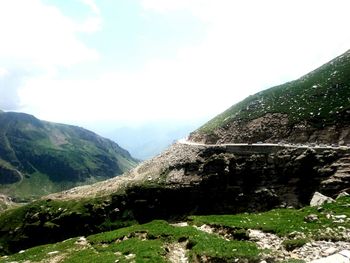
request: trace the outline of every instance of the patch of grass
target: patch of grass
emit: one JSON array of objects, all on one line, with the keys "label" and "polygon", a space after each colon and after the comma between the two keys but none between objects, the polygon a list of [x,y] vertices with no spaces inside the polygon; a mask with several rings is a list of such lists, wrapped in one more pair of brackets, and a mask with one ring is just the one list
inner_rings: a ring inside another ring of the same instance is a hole
[{"label": "patch of grass", "polygon": [[[296,209],[275,209],[264,213],[250,214],[247,213],[234,215],[220,215],[198,216],[193,216],[189,218],[197,225],[205,224],[221,226],[225,226],[233,228],[254,229],[259,229],[266,232],[271,232],[281,236],[286,236],[293,232],[305,233],[312,236],[317,239],[323,237],[319,235],[319,230],[329,227],[330,228],[338,228],[340,225],[346,228],[350,228],[350,221],[345,221],[342,223],[335,223],[332,219],[327,217],[327,214],[346,215],[349,219],[350,215],[350,211],[349,207],[350,203],[350,197],[344,197],[337,200],[337,202],[323,205],[323,209],[320,213],[315,207],[306,207],[298,210]],[[317,214],[320,220],[316,222],[305,222],[304,217],[310,214]]]},{"label": "patch of grass", "polygon": [[125,228],[88,237],[88,240],[93,244],[107,244],[114,243],[133,233],[146,233],[148,239],[155,240],[161,240],[164,242],[177,242],[180,240],[187,240],[191,247],[190,253],[190,257],[193,258],[204,256],[212,258],[226,259],[239,258],[247,258],[253,260],[258,258],[259,251],[254,243],[243,241],[227,241],[215,235],[208,234],[190,226],[186,227],[177,227],[169,225],[166,221],[156,221],[158,220],[142,225],[137,225]]},{"label": "patch of grass", "polygon": [[[208,234],[190,226],[184,227],[175,227],[164,221],[158,220],[146,224],[138,225],[90,236],[87,239],[89,246],[81,247],[75,243],[77,238],[51,245],[41,246],[29,249],[20,254],[18,253],[7,258],[6,261],[11,261],[30,260],[37,261],[50,258],[49,252],[58,250],[57,254],[64,255],[64,260],[61,262],[115,262],[117,259],[120,262],[129,262],[134,259],[137,262],[168,262],[166,255],[167,255],[166,245],[170,243],[179,242],[187,242],[188,256],[192,261],[199,258],[204,257],[227,262],[237,259],[244,259],[250,262],[257,262],[259,258],[259,251],[254,243],[245,241],[228,241],[214,234]],[[0,263],[5,261],[0,259]]]},{"label": "patch of grass", "polygon": [[[28,261],[38,262],[42,260],[50,258],[50,252],[53,252],[58,251],[57,255],[58,254],[61,254],[61,256],[64,252],[72,247],[77,239],[75,237],[74,239],[70,239],[65,241],[53,244],[39,246],[26,250],[25,249],[22,253],[18,253],[13,255],[8,258],[6,258],[6,261],[0,259],[0,262],[23,261]],[[56,253],[51,254],[55,256]]]}]

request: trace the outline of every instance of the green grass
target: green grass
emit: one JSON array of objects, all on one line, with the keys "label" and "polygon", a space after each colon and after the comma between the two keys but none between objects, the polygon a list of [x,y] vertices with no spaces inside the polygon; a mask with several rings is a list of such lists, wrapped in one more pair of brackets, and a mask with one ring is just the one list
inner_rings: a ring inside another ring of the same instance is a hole
[{"label": "green grass", "polygon": [[210,133],[219,127],[223,127],[231,122],[236,120],[247,121],[261,117],[268,113],[278,113],[287,114],[290,122],[295,123],[306,120],[315,125],[321,126],[336,123],[340,121],[344,121],[341,114],[350,108],[350,56],[339,57],[297,80],[293,81],[271,88],[248,97],[244,100],[234,105],[201,127],[197,132],[204,133]]},{"label": "green grass", "polygon": [[[276,209],[263,213],[252,214],[222,215],[196,216],[190,217],[194,224],[198,225],[205,224],[221,226],[233,228],[252,229],[259,229],[265,232],[269,232],[274,233],[280,236],[286,236],[294,232],[304,233],[315,239],[323,238],[322,239],[328,238],[326,236],[322,236],[322,229],[329,227],[332,228],[337,228],[341,226],[346,228],[350,228],[350,222],[346,221],[342,223],[334,223],[331,218],[327,218],[327,214],[345,215],[350,219],[350,211],[349,207],[350,203],[350,197],[344,197],[339,199],[336,203],[324,204],[322,211],[318,211],[316,207],[306,207],[299,210],[295,209]],[[316,222],[305,222],[304,217],[310,214],[317,214],[320,220]],[[337,239],[337,236],[329,236],[328,239]]]},{"label": "green grass", "polygon": [[[259,250],[253,242],[237,239],[226,240],[217,234],[209,234],[192,226],[206,224],[213,226],[226,228],[230,230],[234,229],[238,234],[243,234],[245,229],[259,229],[263,231],[275,233],[280,236],[289,238],[282,244],[289,250],[302,246],[310,240],[314,239],[329,240],[339,240],[340,236],[331,236],[319,235],[328,228],[337,229],[341,226],[350,229],[350,222],[335,223],[332,219],[327,219],[327,214],[336,215],[345,215],[350,218],[350,197],[344,197],[339,199],[334,203],[323,205],[321,209],[306,207],[302,209],[277,209],[262,213],[252,214],[193,216],[189,218],[190,225],[183,227],[174,226],[163,220],[157,220],[141,225],[136,224],[115,230],[92,235],[87,237],[88,245],[83,246],[76,243],[77,238],[70,239],[59,243],[31,248],[22,253],[18,253],[5,258],[0,258],[0,262],[9,262],[13,261],[22,262],[29,260],[37,262],[59,256],[63,257],[61,262],[94,262],[103,263],[119,261],[120,262],[168,262],[169,244],[181,243],[185,244],[186,254],[190,262],[197,262],[205,258],[220,262],[233,262],[237,259],[241,262],[258,262],[262,255],[270,252]],[[305,222],[304,217],[312,213],[319,217],[319,222]],[[303,233],[305,238],[292,238],[292,234],[298,232]],[[287,259],[283,263],[302,263],[302,260]],[[58,251],[57,255],[48,255],[51,251]],[[75,210],[81,209],[77,203]],[[8,220],[9,225],[14,223]],[[56,205],[61,207],[62,203]],[[19,214],[15,216],[22,217]]]},{"label": "green grass", "polygon": [[[235,259],[247,259],[251,262],[257,262],[259,258],[259,251],[254,243],[245,241],[227,241],[214,234],[208,234],[190,226],[184,227],[175,227],[164,221],[157,220],[143,225],[134,225],[134,226],[90,236],[87,239],[91,246],[82,248],[75,244],[77,239],[71,239],[64,242],[32,248],[27,250],[23,253],[13,255],[5,260],[12,261],[32,260],[38,261],[48,258],[48,252],[53,251],[59,251],[59,255],[64,255],[65,260],[63,262],[85,262],[115,262],[116,259],[120,262],[131,262],[126,257],[131,256],[137,262],[168,262],[166,255],[167,253],[166,246],[171,243],[187,241],[188,256],[192,261],[196,258],[203,256],[219,260],[232,261]],[[139,234],[143,234],[147,239],[140,239]]]},{"label": "green grass", "polygon": [[19,182],[7,185],[0,185],[0,192],[7,195],[11,197],[18,202],[27,202],[35,200],[44,195],[47,195],[51,193],[65,190],[75,186],[75,184],[71,182],[67,182],[58,184],[51,181],[49,177],[45,174],[39,172],[35,172],[28,177],[30,178],[24,176],[23,180]]}]

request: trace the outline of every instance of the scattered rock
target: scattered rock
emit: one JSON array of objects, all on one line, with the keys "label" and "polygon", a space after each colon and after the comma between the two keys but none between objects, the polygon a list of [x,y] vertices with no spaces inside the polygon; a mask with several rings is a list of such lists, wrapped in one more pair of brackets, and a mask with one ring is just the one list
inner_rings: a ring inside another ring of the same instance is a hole
[{"label": "scattered rock", "polygon": [[136,256],[137,255],[130,253],[132,254],[125,255],[125,259],[130,260],[135,258]]},{"label": "scattered rock", "polygon": [[58,253],[60,252],[58,251],[52,251],[47,253],[49,255],[59,254]]},{"label": "scattered rock", "polygon": [[87,245],[88,243],[85,237],[83,235],[82,237],[78,237],[80,238],[75,242],[75,244],[83,246]]},{"label": "scattered rock", "polygon": [[171,243],[166,246],[166,251],[168,251],[167,256],[168,260],[173,263],[188,263],[189,261],[187,256],[186,255],[187,252],[186,248],[188,241],[186,240],[185,242],[177,243]]},{"label": "scattered rock", "polygon": [[311,214],[309,215],[308,215],[304,217],[304,221],[309,223],[311,222],[315,222],[319,221],[319,219],[317,215],[315,214]]},{"label": "scattered rock", "polygon": [[310,202],[310,206],[320,206],[324,204],[325,203],[330,203],[334,202],[334,199],[333,199],[322,194],[318,192],[315,192]]},{"label": "scattered rock", "polygon": [[188,223],[186,222],[177,222],[179,223],[170,224],[173,226],[180,227],[184,227],[188,226]]},{"label": "scattered rock", "polygon": [[214,233],[214,228],[211,227],[211,226],[204,224],[202,226],[198,227],[199,226],[194,226],[195,228],[199,230],[210,234]]}]

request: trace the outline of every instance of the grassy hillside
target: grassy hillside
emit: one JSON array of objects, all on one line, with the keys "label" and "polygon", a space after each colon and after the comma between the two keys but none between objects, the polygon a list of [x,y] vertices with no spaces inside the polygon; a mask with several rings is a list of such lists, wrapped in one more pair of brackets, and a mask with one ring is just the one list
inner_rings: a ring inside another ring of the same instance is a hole
[{"label": "grassy hillside", "polygon": [[251,96],[236,104],[201,127],[198,132],[210,134],[217,128],[224,127],[234,121],[249,121],[263,116],[269,113],[278,113],[287,114],[291,124],[303,121],[307,121],[319,127],[321,127],[341,122],[350,122],[349,118],[343,116],[349,116],[350,106],[350,50],[344,54],[327,63],[314,71],[296,80],[263,91]]},{"label": "grassy hillside", "polygon": [[0,112],[0,192],[19,198],[26,198],[50,193],[56,191],[63,190],[77,185],[94,182],[121,174],[135,165],[137,161],[132,158],[128,152],[120,147],[115,143],[80,127],[41,121],[30,115],[10,112]]},{"label": "grassy hillside", "polygon": [[[292,209],[278,209],[263,213],[253,214],[191,216],[179,224],[173,224],[159,219],[146,224],[135,224],[131,226],[84,237],[71,238],[62,242],[32,248],[13,255],[0,258],[0,262],[24,262],[28,260],[35,262],[99,262],[103,263],[116,262],[260,262],[264,259],[270,262],[305,262],[303,251],[309,249],[317,251],[317,241],[342,241],[349,242],[349,236],[344,230],[350,227],[349,220],[339,220],[339,218],[350,218],[350,212],[348,208],[350,204],[350,197],[342,197],[334,203],[326,204],[321,207],[306,207],[300,210]],[[251,234],[251,230],[258,230],[261,236],[273,236],[274,242],[279,242],[279,246],[264,249],[255,238]],[[311,214],[316,220],[308,220]],[[319,258],[321,255],[316,253]]]}]

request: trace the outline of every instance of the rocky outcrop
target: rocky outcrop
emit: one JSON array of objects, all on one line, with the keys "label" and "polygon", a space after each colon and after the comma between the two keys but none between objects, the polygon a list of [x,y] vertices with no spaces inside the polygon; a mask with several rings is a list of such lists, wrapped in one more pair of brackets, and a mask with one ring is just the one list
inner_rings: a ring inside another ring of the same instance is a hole
[{"label": "rocky outcrop", "polygon": [[[306,121],[294,123],[290,121],[287,114],[275,113],[268,113],[263,116],[249,121],[243,120],[235,120],[217,128],[210,133],[204,133],[199,130],[191,133],[189,138],[191,141],[209,144],[238,143],[255,143],[259,141],[269,143],[277,143],[283,141],[293,143],[306,143],[335,144],[345,145],[350,144],[350,125],[338,123],[340,124],[318,127],[315,123]],[[350,119],[350,115],[348,112],[344,118],[345,119]]]},{"label": "rocky outcrop", "polygon": [[15,206],[15,205],[10,197],[6,196],[7,195],[0,194],[0,212],[1,212],[7,209]]}]

